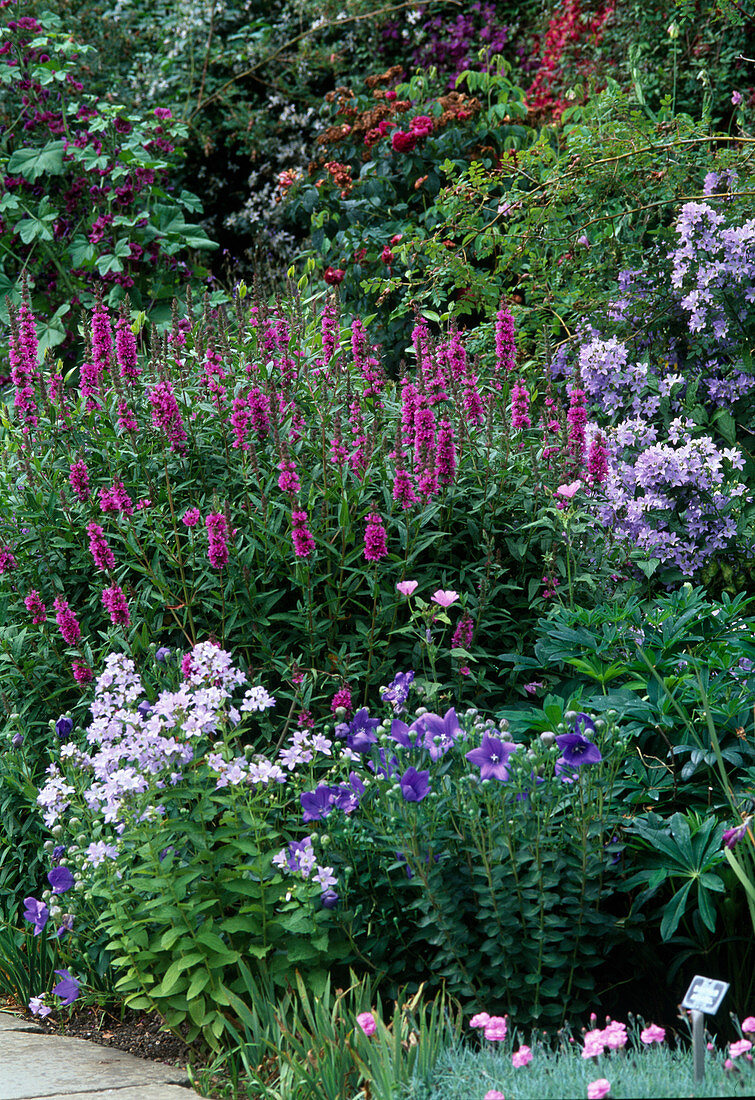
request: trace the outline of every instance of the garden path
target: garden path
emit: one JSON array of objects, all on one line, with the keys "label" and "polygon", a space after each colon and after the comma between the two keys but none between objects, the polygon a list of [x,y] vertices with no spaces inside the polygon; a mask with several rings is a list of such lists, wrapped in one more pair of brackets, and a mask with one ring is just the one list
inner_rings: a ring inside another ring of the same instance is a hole
[{"label": "garden path", "polygon": [[0,1100],[134,1100],[196,1100],[197,1094],[189,1089],[186,1075],[181,1069],[154,1062],[148,1062],[129,1054],[79,1039],[47,1034],[29,1022],[7,1013],[0,1013]]}]

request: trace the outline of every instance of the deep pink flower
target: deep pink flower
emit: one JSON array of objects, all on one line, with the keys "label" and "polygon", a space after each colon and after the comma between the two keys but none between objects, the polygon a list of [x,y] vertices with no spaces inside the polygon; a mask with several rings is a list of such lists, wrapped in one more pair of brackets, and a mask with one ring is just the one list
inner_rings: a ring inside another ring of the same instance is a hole
[{"label": "deep pink flower", "polygon": [[294,496],[300,491],[300,483],[296,469],[295,463],[291,460],[284,460],[277,465],[280,472],[278,479],[278,486],[282,491]]},{"label": "deep pink flower", "polygon": [[344,686],[335,693],[331,702],[331,710],[334,714],[339,707],[343,707],[349,714],[353,709],[353,705],[351,691],[348,686]]},{"label": "deep pink flower", "polygon": [[209,513],[205,520],[205,524],[208,535],[208,558],[213,568],[221,569],[228,563],[229,555],[227,542],[228,532],[225,516],[221,513]]},{"label": "deep pink flower", "polygon": [[416,133],[408,132],[396,129],[391,136],[391,145],[394,150],[400,152],[408,153],[413,151],[417,143],[418,137]]},{"label": "deep pink flower", "polygon": [[418,499],[414,491],[410,474],[403,468],[397,467],[394,475],[393,492],[392,494],[395,501],[401,504],[404,509],[410,508]]},{"label": "deep pink flower", "polygon": [[308,527],[308,517],[306,511],[302,510],[292,511],[292,539],[294,546],[294,550],[297,557],[307,558],[311,555],[315,548],[315,541]]},{"label": "deep pink flower", "polygon": [[511,418],[512,429],[517,430],[527,429],[531,427],[531,420],[529,414],[530,394],[520,379],[514,385],[511,392]]},{"label": "deep pink flower", "polygon": [[332,286],[338,285],[342,282],[345,275],[345,270],[338,268],[334,268],[331,266],[325,270],[323,277],[326,284]]},{"label": "deep pink flower", "polygon": [[135,380],[140,376],[141,372],[137,365],[137,343],[127,316],[123,313],[116,322],[116,335],[115,339],[116,359],[119,369],[120,377],[131,381]]},{"label": "deep pink flower", "polygon": [[380,258],[383,263],[387,265],[391,265],[395,259],[395,255],[387,244],[382,250]]},{"label": "deep pink flower", "polygon": [[10,546],[6,545],[0,547],[0,574],[13,571],[17,568],[17,562]]},{"label": "deep pink flower", "polygon": [[434,121],[431,117],[424,115],[419,115],[412,118],[410,125],[410,132],[414,134],[419,138],[425,137],[432,133],[435,127]]},{"label": "deep pink flower", "polygon": [[388,555],[386,533],[381,516],[376,513],[370,513],[367,518],[367,524],[364,537],[364,556],[367,561],[376,562]]},{"label": "deep pink flower", "polygon": [[451,642],[451,648],[460,648],[468,650],[471,644],[474,627],[474,623],[472,618],[466,611],[459,620],[453,634]]},{"label": "deep pink flower", "polygon": [[515,329],[513,319],[506,306],[502,306],[496,316],[495,337],[496,358],[495,373],[497,378],[501,373],[508,374],[514,369],[516,363],[516,350],[514,336]]},{"label": "deep pink flower", "polygon": [[128,605],[123,591],[118,585],[114,585],[102,591],[102,602],[110,617],[111,621],[114,625],[122,625],[127,626],[130,622],[130,615]]},{"label": "deep pink flower", "polygon": [[507,1033],[507,1021],[505,1017],[494,1016],[490,1016],[487,1022],[484,1026],[484,1035],[487,1040],[496,1042],[505,1040]]},{"label": "deep pink flower", "polygon": [[357,1022],[364,1034],[368,1037],[372,1036],[375,1032],[377,1027],[375,1019],[372,1013],[368,1012],[357,1014]]},{"label": "deep pink flower", "polygon": [[115,557],[106,540],[103,528],[94,522],[90,522],[87,526],[87,531],[90,540],[89,547],[97,569],[106,572],[115,568]]},{"label": "deep pink flower", "polygon": [[46,607],[42,601],[39,592],[33,588],[25,598],[24,602],[27,610],[32,616],[32,623],[36,625],[45,622],[47,618]]},{"label": "deep pink flower", "polygon": [[201,514],[199,508],[193,507],[186,510],[182,518],[182,521],[187,528],[192,528],[197,525],[201,518]]},{"label": "deep pink flower", "polygon": [[181,452],[185,450],[187,435],[173,389],[169,381],[163,380],[153,387],[148,393],[148,397],[152,410],[152,420],[155,428],[167,438],[172,451]]},{"label": "deep pink flower", "polygon": [[482,1028],[486,1026],[490,1019],[490,1015],[484,1011],[475,1015],[470,1019],[469,1026],[472,1028]]},{"label": "deep pink flower", "polygon": [[134,505],[122,481],[114,481],[110,487],[103,487],[98,490],[101,511],[105,513],[124,514],[128,516],[133,515]]},{"label": "deep pink flower", "polygon": [[91,683],[93,679],[93,672],[91,668],[82,662],[75,660],[72,663],[72,673],[76,681],[81,684]]},{"label": "deep pink flower", "polygon": [[587,473],[588,484],[592,486],[601,484],[607,479],[609,471],[608,462],[608,452],[603,435],[599,431],[591,442],[588,454]]},{"label": "deep pink flower", "polygon": [[78,642],[81,636],[81,630],[75,615],[68,605],[67,601],[60,597],[55,597],[54,606],[56,613],[56,621],[64,641],[69,645],[73,646]]},{"label": "deep pink flower", "polygon": [[742,1031],[747,1034],[755,1034],[755,1017],[749,1016],[742,1021],[741,1026]]},{"label": "deep pink flower", "polygon": [[453,426],[450,421],[444,418],[440,421],[438,430],[436,454],[437,472],[439,483],[450,486],[454,482],[457,464],[455,447]]},{"label": "deep pink flower", "polygon": [[69,483],[74,493],[82,503],[86,502],[89,498],[90,493],[89,486],[89,478],[87,466],[83,459],[72,462],[69,473]]}]

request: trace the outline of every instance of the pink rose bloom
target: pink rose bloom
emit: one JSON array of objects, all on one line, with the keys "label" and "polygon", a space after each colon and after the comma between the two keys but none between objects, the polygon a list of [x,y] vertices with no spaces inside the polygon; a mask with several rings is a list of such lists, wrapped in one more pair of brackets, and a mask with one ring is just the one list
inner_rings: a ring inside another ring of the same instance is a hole
[{"label": "pink rose bloom", "polygon": [[570,484],[559,486],[555,493],[563,499],[572,499],[581,486],[581,480],[578,480]]},{"label": "pink rose bloom", "polygon": [[731,1058],[736,1058],[752,1049],[752,1044],[748,1039],[743,1039],[729,1045],[729,1054]]},{"label": "pink rose bloom", "polygon": [[641,1041],[645,1044],[651,1044],[655,1042],[660,1043],[664,1041],[665,1037],[665,1029],[656,1025],[651,1024],[642,1031],[640,1035]]},{"label": "pink rose bloom", "polygon": [[605,1078],[594,1081],[588,1084],[587,1091],[588,1100],[602,1100],[610,1094],[610,1082]]},{"label": "pink rose bloom", "polygon": [[357,1015],[357,1022],[366,1036],[370,1037],[376,1032],[376,1023],[373,1014],[370,1012],[365,1012]]},{"label": "pink rose bloom", "polygon": [[514,1068],[520,1068],[525,1066],[532,1060],[533,1056],[531,1049],[525,1045],[521,1045],[519,1049],[512,1054],[512,1064]]},{"label": "pink rose bloom", "polygon": [[741,1025],[742,1031],[748,1034],[752,1034],[755,1033],[755,1017],[750,1016],[743,1021]]},{"label": "pink rose bloom", "polygon": [[484,1034],[486,1039],[494,1042],[503,1041],[507,1033],[507,1020],[503,1017],[491,1016],[484,1027]]},{"label": "pink rose bloom", "polygon": [[411,596],[418,586],[418,582],[414,580],[407,580],[397,583],[396,587],[399,593],[407,597]]},{"label": "pink rose bloom", "polygon": [[486,1012],[482,1012],[473,1016],[468,1024],[472,1028],[484,1028],[488,1023],[491,1017]]},{"label": "pink rose bloom", "polygon": [[505,1100],[505,1096],[503,1092],[493,1089],[488,1091],[485,1095],[484,1100]]},{"label": "pink rose bloom", "polygon": [[431,600],[443,608],[448,608],[459,599],[459,594],[452,590],[441,590],[439,589],[432,595]]}]

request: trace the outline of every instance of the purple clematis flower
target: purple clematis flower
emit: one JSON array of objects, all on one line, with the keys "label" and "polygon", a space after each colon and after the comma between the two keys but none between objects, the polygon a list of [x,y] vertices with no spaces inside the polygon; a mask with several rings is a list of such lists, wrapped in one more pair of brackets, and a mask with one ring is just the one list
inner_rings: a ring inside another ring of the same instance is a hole
[{"label": "purple clematis flower", "polygon": [[433,761],[439,760],[455,743],[457,739],[463,732],[458,721],[455,710],[452,706],[442,718],[435,714],[424,714],[413,724],[413,728],[424,730],[424,743]]},{"label": "purple clematis flower", "polygon": [[70,1005],[78,998],[79,994],[80,983],[70,975],[67,969],[54,970],[54,973],[60,976],[61,980],[52,990],[53,994],[61,998],[61,1004],[64,1006]]},{"label": "purple clematis flower", "polygon": [[363,706],[356,713],[349,726],[349,731],[346,740],[347,746],[356,752],[361,753],[369,752],[372,745],[378,741],[375,731],[379,723],[378,719],[369,717],[369,710]]},{"label": "purple clematis flower", "polygon": [[561,751],[563,762],[571,767],[579,767],[585,764],[596,763],[602,761],[602,755],[596,745],[579,733],[562,734],[556,737],[556,743]]},{"label": "purple clematis flower", "polygon": [[414,767],[409,767],[401,777],[399,782],[402,794],[405,801],[416,802],[420,802],[426,797],[429,792],[429,771],[426,770],[418,772]]},{"label": "purple clematis flower", "polygon": [[481,779],[495,779],[505,783],[509,778],[509,771],[508,762],[509,758],[516,750],[516,745],[509,742],[504,742],[485,733],[480,747],[465,754],[469,761],[480,768]]},{"label": "purple clematis flower", "polygon": [[54,894],[62,894],[66,892],[74,886],[75,882],[74,876],[68,868],[64,866],[56,866],[47,875],[48,881]]},{"label": "purple clematis flower", "polygon": [[34,936],[38,935],[44,928],[49,917],[49,910],[46,904],[32,897],[28,897],[24,899],[25,910],[23,915],[25,919],[34,925]]},{"label": "purple clematis flower", "polygon": [[332,810],[335,799],[339,792],[339,788],[321,784],[313,791],[303,792],[300,796],[300,801],[303,811],[303,821],[305,822],[324,819]]}]

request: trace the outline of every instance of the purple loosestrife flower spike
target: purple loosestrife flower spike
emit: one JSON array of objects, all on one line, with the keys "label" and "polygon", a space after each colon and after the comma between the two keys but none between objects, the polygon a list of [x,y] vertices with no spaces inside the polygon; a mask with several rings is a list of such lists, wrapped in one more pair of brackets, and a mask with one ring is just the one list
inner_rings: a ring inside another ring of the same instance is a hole
[{"label": "purple loosestrife flower spike", "polygon": [[53,894],[60,895],[66,892],[74,886],[75,882],[74,876],[68,868],[64,866],[56,866],[47,875],[48,881],[52,889]]},{"label": "purple loosestrife flower spike", "polygon": [[46,622],[47,618],[47,610],[45,605],[42,601],[38,591],[32,589],[24,599],[24,603],[28,612],[32,617],[32,624],[37,625]]},{"label": "purple loosestrife flower spike", "polygon": [[116,584],[102,591],[102,602],[109,615],[113,625],[121,625],[128,626],[130,623],[130,614],[125,595],[121,587]]},{"label": "purple loosestrife flower spike", "polygon": [[296,510],[292,512],[292,538],[295,555],[305,559],[311,556],[315,548],[315,541],[309,529],[307,512],[303,510]]},{"label": "purple loosestrife flower spike", "polygon": [[503,782],[509,780],[509,771],[508,762],[510,757],[516,750],[516,745],[490,736],[486,733],[483,737],[481,746],[465,754],[467,760],[480,768],[480,780],[493,779]]},{"label": "purple loosestrife flower spike", "polygon": [[430,790],[429,779],[429,771],[426,770],[418,772],[414,767],[408,767],[400,779],[399,782],[402,795],[405,801],[412,802],[420,802],[426,797]]},{"label": "purple loosestrife flower spike", "polygon": [[226,519],[223,513],[211,513],[206,517],[205,522],[208,535],[208,558],[213,568],[221,569],[229,562],[229,554],[227,542],[228,534]]},{"label": "purple loosestrife flower spike", "polygon": [[32,897],[28,897],[24,899],[25,909],[23,915],[25,919],[34,925],[34,936],[38,935],[44,928],[49,917],[49,910],[46,904]]},{"label": "purple loosestrife flower spike", "polygon": [[69,473],[69,483],[74,493],[83,504],[89,499],[90,494],[88,469],[86,463],[82,460],[77,460],[72,463]]},{"label": "purple loosestrife flower spike", "polygon": [[87,532],[89,536],[89,548],[97,569],[104,572],[115,569],[115,557],[109,546],[102,527],[91,521],[87,526]]},{"label": "purple loosestrife flower spike", "polygon": [[152,419],[154,427],[169,441],[171,451],[182,453],[186,448],[187,435],[173,389],[169,381],[163,380],[153,387],[148,393],[148,397],[152,410]]},{"label": "purple loosestrife flower spike", "polygon": [[364,537],[364,556],[367,561],[378,562],[388,554],[386,533],[381,516],[376,513],[370,513],[367,518],[367,524]]},{"label": "purple loosestrife flower spike", "polygon": [[56,621],[64,641],[70,646],[75,645],[79,640],[81,636],[81,630],[75,615],[65,600],[58,596],[53,603],[56,611]]},{"label": "purple loosestrife flower spike", "polygon": [[502,305],[496,316],[495,335],[495,348],[496,352],[495,375],[497,381],[501,374],[507,375],[514,369],[516,362],[515,329],[513,317],[506,306]]},{"label": "purple loosestrife flower spike", "polygon": [[517,430],[527,429],[531,427],[531,419],[529,415],[530,395],[528,391],[521,380],[517,380],[512,389],[511,394],[511,421],[512,429]]},{"label": "purple loosestrife flower spike", "polygon": [[66,1006],[71,1004],[78,998],[80,986],[79,982],[71,976],[67,969],[63,969],[53,971],[62,979],[52,990],[53,994],[61,998],[61,1005]]}]

